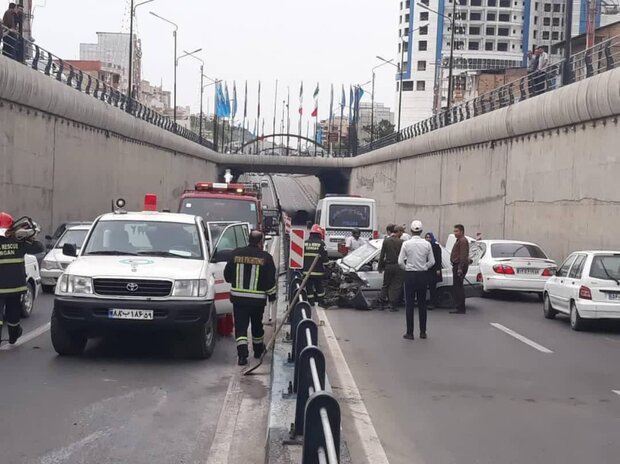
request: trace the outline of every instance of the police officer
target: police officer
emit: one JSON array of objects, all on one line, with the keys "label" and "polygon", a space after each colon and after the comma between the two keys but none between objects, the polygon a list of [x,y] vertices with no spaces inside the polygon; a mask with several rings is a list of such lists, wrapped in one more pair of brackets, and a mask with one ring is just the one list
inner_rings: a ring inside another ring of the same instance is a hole
[{"label": "police officer", "polygon": [[231,284],[231,301],[233,305],[235,324],[235,335],[237,344],[238,362],[240,366],[246,365],[249,353],[247,331],[251,322],[252,339],[254,358],[260,358],[265,348],[264,341],[263,315],[267,300],[275,301],[277,295],[276,276],[276,270],[273,258],[269,253],[263,250],[263,233],[254,229],[250,234],[248,247],[235,249],[224,270],[224,279]]},{"label": "police officer", "polygon": [[324,265],[329,262],[324,240],[324,231],[318,224],[314,224],[310,231],[309,237],[304,244],[304,265],[303,269],[304,275],[308,274],[315,258],[318,256],[320,257],[314,269],[311,273],[306,285],[306,290],[310,304],[322,304],[325,296],[325,288],[323,282],[325,278],[326,272]]},{"label": "police officer", "polygon": [[14,223],[13,219],[8,213],[0,212],[0,317],[4,309],[4,318],[7,322],[9,335],[9,343],[14,345],[23,332],[20,323],[22,308],[22,296],[27,290],[27,284],[25,268],[25,254],[36,254],[44,251],[43,243],[33,240],[38,231],[32,227],[28,227],[28,223],[24,222],[22,226]]}]

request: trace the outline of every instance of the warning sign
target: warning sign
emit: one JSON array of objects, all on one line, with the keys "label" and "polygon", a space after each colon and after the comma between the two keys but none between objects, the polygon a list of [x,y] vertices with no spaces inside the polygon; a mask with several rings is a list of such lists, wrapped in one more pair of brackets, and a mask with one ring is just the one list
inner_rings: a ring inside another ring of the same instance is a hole
[{"label": "warning sign", "polygon": [[304,237],[305,233],[304,229],[291,229],[290,238],[290,247],[289,268],[294,269],[303,269],[304,251]]}]

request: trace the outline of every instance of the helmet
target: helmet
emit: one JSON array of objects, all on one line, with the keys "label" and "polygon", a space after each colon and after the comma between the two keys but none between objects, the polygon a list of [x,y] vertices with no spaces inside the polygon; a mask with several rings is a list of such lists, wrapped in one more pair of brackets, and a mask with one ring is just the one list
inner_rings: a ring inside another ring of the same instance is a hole
[{"label": "helmet", "polygon": [[311,229],[310,232],[310,234],[319,234],[323,240],[324,237],[324,231],[319,224],[314,224]]},{"label": "helmet", "polygon": [[423,226],[422,222],[418,220],[414,220],[411,224],[411,231],[415,233],[421,233],[423,230]]},{"label": "helmet", "polygon": [[4,229],[8,229],[12,227],[14,222],[13,217],[9,214],[4,212],[0,212],[0,228]]}]

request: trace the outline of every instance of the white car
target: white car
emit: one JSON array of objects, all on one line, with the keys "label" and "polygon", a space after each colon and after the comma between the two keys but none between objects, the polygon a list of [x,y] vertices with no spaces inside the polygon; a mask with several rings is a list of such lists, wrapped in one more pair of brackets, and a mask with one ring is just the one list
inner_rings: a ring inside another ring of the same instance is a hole
[{"label": "white car", "polygon": [[26,318],[30,316],[34,307],[34,304],[40,292],[41,284],[41,280],[38,263],[36,257],[31,255],[25,255],[25,266],[27,282],[27,289],[22,298],[22,317]]},{"label": "white car", "polygon": [[75,245],[68,243],[63,246],[63,253],[76,258],[61,276],[57,284],[51,323],[51,337],[54,348],[60,355],[79,355],[84,349],[88,338],[118,331],[171,331],[181,334],[191,357],[208,358],[213,352],[216,341],[217,314],[233,312],[229,299],[230,285],[224,282],[223,270],[234,249],[248,245],[248,223],[230,224],[220,231],[218,240],[214,240],[208,225],[198,216],[183,214],[148,212],[131,213],[118,211],[101,216],[94,222],[79,253]]},{"label": "white car", "polygon": [[555,274],[557,265],[539,246],[533,243],[510,240],[481,240],[470,243],[470,254],[480,256],[479,264],[482,277],[484,295],[496,290],[519,292],[529,292],[538,294],[542,298],[545,282]]},{"label": "white car", "polygon": [[584,330],[586,320],[601,319],[620,319],[620,251],[579,251],[570,255],[559,268],[556,274],[547,281],[544,288],[544,301],[543,306],[544,316],[549,319],[553,319],[559,312],[570,316],[570,325],[575,330]]},{"label": "white car", "polygon": [[52,249],[46,255],[41,264],[41,280],[44,293],[53,293],[57,281],[60,276],[68,266],[75,258],[64,255],[62,251],[64,244],[68,243],[76,245],[76,250],[80,249],[91,226],[89,225],[78,225],[67,228],[57,241]]}]

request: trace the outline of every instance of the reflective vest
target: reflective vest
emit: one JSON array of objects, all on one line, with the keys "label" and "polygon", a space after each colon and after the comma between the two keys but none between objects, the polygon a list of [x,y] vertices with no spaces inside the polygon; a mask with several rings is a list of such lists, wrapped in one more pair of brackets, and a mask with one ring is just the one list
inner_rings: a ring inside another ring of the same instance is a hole
[{"label": "reflective vest", "polygon": [[251,245],[243,248],[236,249],[225,267],[224,274],[225,280],[231,284],[231,302],[238,304],[256,306],[265,306],[268,297],[275,297],[277,290],[276,269],[272,256],[268,253],[255,246]]},{"label": "reflective vest", "polygon": [[11,238],[0,236],[0,296],[8,294],[22,293],[27,290],[27,284],[25,266],[25,254],[36,254],[41,252],[45,249],[40,242],[19,242]]},{"label": "reflective vest", "polygon": [[313,277],[324,277],[326,272],[324,265],[329,262],[329,260],[324,241],[313,235],[304,243],[304,265],[303,269],[304,275],[308,273],[313,262],[316,256],[320,256],[319,260],[310,276]]}]

